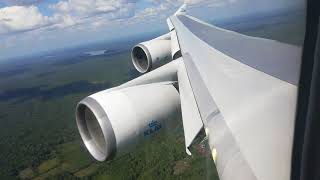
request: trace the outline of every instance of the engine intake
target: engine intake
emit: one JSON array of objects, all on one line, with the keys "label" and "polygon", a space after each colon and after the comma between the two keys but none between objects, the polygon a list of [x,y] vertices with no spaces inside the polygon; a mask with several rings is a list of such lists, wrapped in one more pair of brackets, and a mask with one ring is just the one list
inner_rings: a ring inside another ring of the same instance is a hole
[{"label": "engine intake", "polygon": [[133,47],[131,54],[132,58],[132,61],[136,69],[141,73],[145,73],[150,71],[160,66],[161,62],[165,62],[171,60],[171,43],[170,36],[166,35],[166,38],[160,37],[149,41],[143,42]]},{"label": "engine intake", "polygon": [[144,73],[150,71],[152,68],[152,63],[151,56],[148,50],[144,45],[140,44],[139,44],[135,46],[132,51],[132,61],[135,67],[140,73]]}]

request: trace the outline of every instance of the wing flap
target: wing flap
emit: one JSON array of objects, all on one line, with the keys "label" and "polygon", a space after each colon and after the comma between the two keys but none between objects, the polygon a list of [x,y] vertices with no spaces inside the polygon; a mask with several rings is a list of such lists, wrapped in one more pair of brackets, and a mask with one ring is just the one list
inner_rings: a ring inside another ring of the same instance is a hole
[{"label": "wing flap", "polygon": [[203,127],[203,125],[198,109],[189,80],[185,67],[184,63],[182,61],[179,65],[178,74],[178,79],[180,95],[181,107],[182,113],[183,125],[185,140],[186,151],[188,155],[191,155],[191,153],[188,148],[189,148],[195,138]]}]

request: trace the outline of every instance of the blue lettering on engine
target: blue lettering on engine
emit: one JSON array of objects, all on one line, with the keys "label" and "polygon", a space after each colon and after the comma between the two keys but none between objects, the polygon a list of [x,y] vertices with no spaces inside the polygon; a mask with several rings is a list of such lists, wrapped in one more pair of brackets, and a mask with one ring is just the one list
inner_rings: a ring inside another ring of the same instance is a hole
[{"label": "blue lettering on engine", "polygon": [[151,121],[148,125],[146,130],[144,132],[144,136],[147,136],[153,134],[161,129],[162,127],[161,123],[157,121]]}]

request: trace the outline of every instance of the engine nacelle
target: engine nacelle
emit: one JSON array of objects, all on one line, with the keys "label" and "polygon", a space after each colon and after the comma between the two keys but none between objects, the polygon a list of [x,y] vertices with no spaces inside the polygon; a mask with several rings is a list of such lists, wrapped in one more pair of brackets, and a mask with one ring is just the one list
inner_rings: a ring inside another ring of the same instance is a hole
[{"label": "engine nacelle", "polygon": [[157,132],[166,126],[166,121],[169,115],[179,110],[180,104],[179,94],[175,87],[172,84],[158,83],[149,84],[130,87],[111,91],[109,90],[102,91],[92,95],[84,99],[77,105],[76,112],[76,119],[78,128],[85,145],[93,157],[98,160],[101,161],[112,159],[116,154],[126,152],[140,141]]},{"label": "engine nacelle", "polygon": [[133,47],[131,54],[132,58],[132,61],[136,69],[141,73],[145,73],[160,66],[162,61],[167,61],[171,60],[171,45],[170,34],[166,34],[166,35],[160,37],[149,41],[143,42]]}]

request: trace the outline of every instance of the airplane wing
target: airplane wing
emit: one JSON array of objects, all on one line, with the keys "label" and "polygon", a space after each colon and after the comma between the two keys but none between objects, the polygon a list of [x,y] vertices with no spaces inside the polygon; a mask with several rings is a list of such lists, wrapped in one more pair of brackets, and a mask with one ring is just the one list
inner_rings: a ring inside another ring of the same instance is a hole
[{"label": "airplane wing", "polygon": [[[94,158],[100,161],[110,160],[116,155],[127,152],[139,142],[151,136],[166,127],[166,118],[180,108],[182,112],[186,151],[190,156],[189,147],[200,131],[204,128],[209,139],[209,143],[216,166],[221,180],[285,180],[290,178],[290,173],[294,122],[297,97],[297,85],[299,79],[301,48],[275,41],[261,38],[247,36],[208,24],[186,14],[186,6],[182,6],[174,15],[167,19],[170,32],[154,39],[137,44],[131,51],[133,65],[143,75],[119,86],[96,93],[87,97],[78,103],[76,110],[77,125],[81,136],[88,150]],[[161,62],[167,62],[163,60],[173,61],[161,66]]]},{"label": "airplane wing", "polygon": [[[247,36],[220,28],[203,22],[193,17],[186,15],[184,11],[176,13],[167,20],[171,32],[176,33],[184,64],[200,116],[209,138],[209,144],[215,160],[220,179],[225,180],[239,179],[244,180],[282,180],[290,178],[291,158],[295,113],[297,97],[297,86],[299,78],[301,59],[301,48],[272,40]],[[182,113],[185,111],[182,105]]]}]

